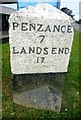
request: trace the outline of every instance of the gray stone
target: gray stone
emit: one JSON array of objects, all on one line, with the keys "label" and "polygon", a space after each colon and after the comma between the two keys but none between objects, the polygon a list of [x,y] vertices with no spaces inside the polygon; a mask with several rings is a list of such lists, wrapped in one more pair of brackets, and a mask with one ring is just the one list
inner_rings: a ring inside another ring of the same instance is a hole
[{"label": "gray stone", "polygon": [[54,73],[55,74],[51,73],[46,74],[48,73],[44,74],[25,74],[17,75],[13,75],[13,84],[14,98],[14,102],[18,104],[23,105],[23,106],[28,107],[40,109],[49,109],[59,112],[61,108],[61,102],[62,94],[64,86],[64,81],[66,78],[66,74],[64,73],[56,73],[58,74]]},{"label": "gray stone", "polygon": [[61,101],[62,93],[61,93],[57,90],[54,88],[46,86],[44,86],[37,89],[31,90],[30,91],[18,94],[15,94],[14,97],[14,102],[20,104],[24,106],[37,108],[40,109],[38,108],[43,109],[50,109],[56,111],[60,111],[61,105]]}]

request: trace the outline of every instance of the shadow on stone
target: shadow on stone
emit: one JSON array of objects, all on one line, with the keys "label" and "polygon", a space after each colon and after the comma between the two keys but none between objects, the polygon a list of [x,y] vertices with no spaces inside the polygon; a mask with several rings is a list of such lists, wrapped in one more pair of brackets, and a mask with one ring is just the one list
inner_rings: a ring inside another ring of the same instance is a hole
[{"label": "shadow on stone", "polygon": [[66,77],[66,73],[47,73],[45,74],[24,74],[18,75],[14,74],[13,77],[13,88],[15,92],[22,92],[27,91],[41,87],[46,85],[58,88],[59,91],[62,91],[63,89],[63,87],[64,81]]}]

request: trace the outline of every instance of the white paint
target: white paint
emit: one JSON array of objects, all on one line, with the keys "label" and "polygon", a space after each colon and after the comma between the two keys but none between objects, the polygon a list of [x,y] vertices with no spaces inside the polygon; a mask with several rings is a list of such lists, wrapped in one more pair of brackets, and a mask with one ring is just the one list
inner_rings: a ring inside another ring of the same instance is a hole
[{"label": "white paint", "polygon": [[[10,39],[9,38],[10,46],[10,56],[11,66],[11,70],[13,74],[17,74],[36,73],[50,73],[63,72],[67,72],[69,61],[72,44],[74,32],[73,33],[73,28],[71,28],[72,33],[64,32],[66,33],[60,32],[48,32],[50,31],[45,32],[29,31],[21,31],[21,26],[19,25],[14,31],[13,28],[12,23],[15,22],[19,23],[20,25],[22,23],[43,24],[43,28],[45,31],[46,26],[49,25],[51,29],[53,25],[63,25],[67,26],[71,25],[72,27],[72,22],[73,22],[71,18],[56,8],[51,5],[47,4],[38,4],[38,5],[31,7],[25,8],[12,14],[10,17],[9,21],[10,25],[9,33]],[[39,54],[39,55],[34,53],[30,54],[28,54],[28,48],[33,46],[36,47],[40,47],[43,49],[45,48],[43,47],[48,47],[48,55],[42,54],[44,53]],[[51,49],[56,47],[59,48],[69,48],[69,53],[67,54],[51,54]],[[14,46],[19,53],[22,47],[24,47],[27,53],[25,54],[12,54],[13,50],[13,48]],[[42,58],[40,57],[45,57],[45,59],[43,63],[36,63],[38,56],[40,60]],[[40,35],[45,35],[45,38],[43,42],[41,43],[40,44],[41,39]]]}]

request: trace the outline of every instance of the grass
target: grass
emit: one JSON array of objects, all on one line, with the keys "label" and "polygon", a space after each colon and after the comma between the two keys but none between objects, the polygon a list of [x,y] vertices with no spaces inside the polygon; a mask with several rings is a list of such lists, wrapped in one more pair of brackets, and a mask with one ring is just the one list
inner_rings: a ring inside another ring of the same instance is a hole
[{"label": "grass", "polygon": [[2,101],[3,107],[3,120],[11,119],[12,120],[19,120],[23,119],[23,120],[27,119],[31,119],[31,120],[35,118],[35,120],[43,120],[49,118],[49,119],[53,119],[58,120],[59,118],[63,120],[65,117],[65,119],[68,118],[69,119],[73,118],[73,120],[78,119],[80,117],[81,117],[80,111],[79,100],[79,38],[81,35],[79,36],[79,32],[75,31],[75,34],[73,44],[70,60],[69,67],[67,75],[65,82],[64,92],[63,95],[61,111],[60,113],[57,113],[53,111],[43,110],[39,110],[27,108],[13,103],[13,99],[12,84],[12,77],[10,69],[10,64],[9,57],[10,59],[9,52],[9,44],[7,43],[0,45],[0,49],[2,46],[2,80],[3,80],[2,84],[3,98],[3,103]]}]

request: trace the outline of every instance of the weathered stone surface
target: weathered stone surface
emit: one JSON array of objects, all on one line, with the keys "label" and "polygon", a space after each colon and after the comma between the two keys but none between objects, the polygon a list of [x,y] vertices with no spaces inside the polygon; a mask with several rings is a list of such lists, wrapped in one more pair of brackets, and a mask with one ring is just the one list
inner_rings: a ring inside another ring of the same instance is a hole
[{"label": "weathered stone surface", "polygon": [[45,109],[50,109],[56,111],[60,111],[61,105],[61,100],[62,94],[55,89],[47,86],[42,86],[44,87],[41,87],[37,89],[36,89],[26,92],[18,94],[15,94],[14,97],[14,102],[15,102],[22,105],[29,107],[32,107],[40,109],[40,108]]},{"label": "weathered stone surface", "polygon": [[10,26],[9,32],[10,36],[10,41],[9,39],[10,44],[10,48],[11,64],[11,69],[13,74],[40,73],[52,73],[63,72],[67,72],[67,71],[69,60],[71,49],[73,39],[73,35],[72,20],[69,16],[65,14],[51,5],[47,4],[38,4],[38,5],[30,7],[28,7],[16,12],[11,15],[9,20]]}]

